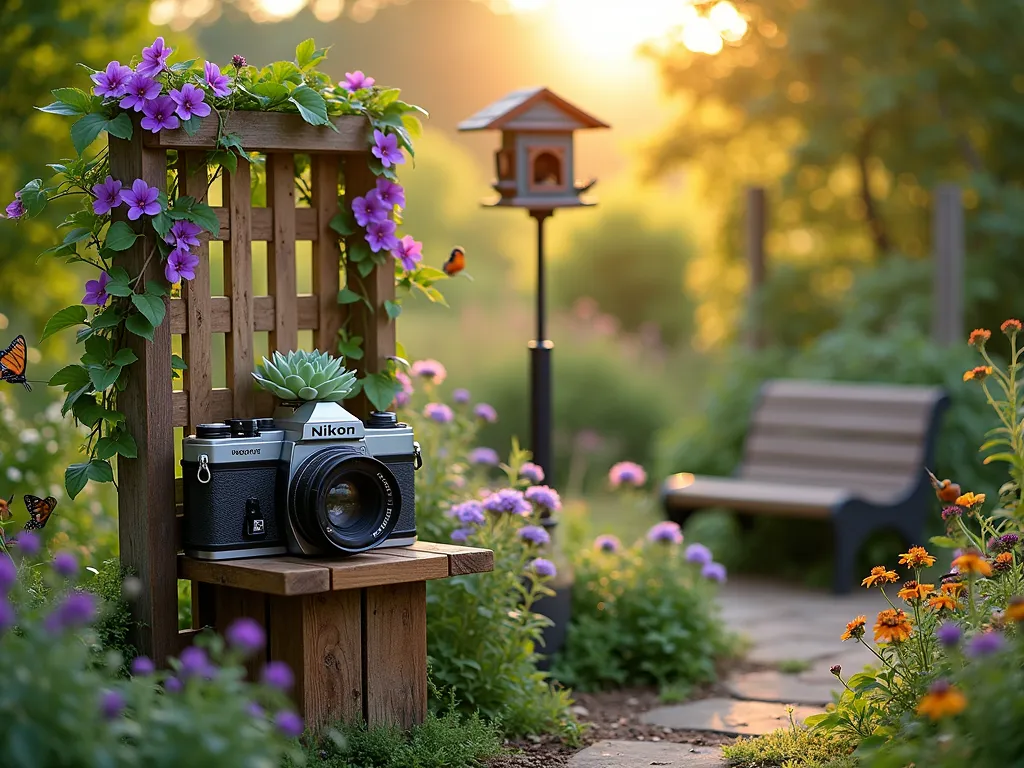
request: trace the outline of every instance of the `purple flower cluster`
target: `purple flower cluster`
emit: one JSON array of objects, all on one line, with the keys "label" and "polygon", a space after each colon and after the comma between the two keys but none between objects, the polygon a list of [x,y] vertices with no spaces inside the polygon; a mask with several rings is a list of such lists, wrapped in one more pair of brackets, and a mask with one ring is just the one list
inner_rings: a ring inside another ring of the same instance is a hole
[{"label": "purple flower cluster", "polygon": [[941,516],[944,521],[946,521],[952,518],[959,517],[963,514],[963,509],[957,506],[949,506],[941,509]]},{"label": "purple flower cluster", "polygon": [[372,87],[375,83],[375,79],[367,76],[360,70],[356,70],[358,71],[345,73],[345,82],[341,86],[351,93],[359,90]]},{"label": "purple flower cluster", "polygon": [[478,403],[474,409],[474,416],[483,421],[489,423],[495,423],[498,419],[498,415],[494,407],[486,403]]},{"label": "purple flower cluster", "polygon": [[520,467],[519,476],[535,485],[542,483],[545,477],[544,469],[538,465],[531,462],[526,462]]},{"label": "purple flower cluster", "polygon": [[0,598],[0,636],[14,625],[16,618],[15,612],[13,606],[5,599]]},{"label": "purple flower cluster", "polygon": [[968,644],[966,650],[967,655],[973,657],[981,657],[991,655],[1000,651],[1005,646],[1005,641],[1000,633],[993,631],[987,631],[974,636]]},{"label": "purple flower cluster", "polygon": [[45,629],[52,634],[57,634],[64,630],[77,628],[90,624],[97,617],[97,607],[95,598],[92,594],[84,592],[73,592],[64,598],[46,618],[44,622]]},{"label": "purple flower cluster", "polygon": [[621,542],[615,535],[599,535],[594,542],[594,548],[600,552],[611,553],[616,553],[621,550]]},{"label": "purple flower cluster", "polygon": [[623,485],[631,485],[637,487],[641,487],[646,483],[647,477],[646,473],[643,467],[633,462],[623,461],[612,466],[609,472],[609,480],[612,487],[617,488]]},{"label": "purple flower cluster", "polygon": [[38,535],[30,531],[23,531],[8,543],[14,545],[26,556],[30,557],[39,553],[42,547],[42,542]]},{"label": "purple flower cluster", "polygon": [[434,421],[440,424],[447,424],[452,422],[454,418],[454,414],[452,410],[448,405],[440,403],[428,403],[424,409],[424,415]]},{"label": "purple flower cluster", "polygon": [[547,486],[543,486],[535,485],[528,488],[524,494],[525,498],[537,506],[552,512],[560,511],[562,507],[560,496],[555,490]]},{"label": "purple flower cluster", "polygon": [[289,738],[297,738],[302,735],[304,728],[304,724],[302,718],[295,712],[283,710],[277,713],[274,719],[274,723],[278,730],[285,736]]},{"label": "purple flower cluster", "polygon": [[264,647],[266,637],[263,627],[253,619],[244,616],[232,623],[226,631],[226,639],[231,647],[246,655],[253,654]]},{"label": "purple flower cluster", "polygon": [[59,575],[66,578],[70,578],[76,574],[78,570],[78,562],[76,557],[70,552],[60,552],[55,555],[52,565],[54,571]]},{"label": "purple flower cluster", "polygon": [[457,388],[452,393],[452,401],[458,405],[464,405],[470,402],[471,396],[469,390],[462,388]]},{"label": "purple flower cluster", "polygon": [[530,502],[526,500],[522,492],[514,489],[502,489],[487,496],[483,501],[483,506],[485,510],[496,513],[506,513],[514,515],[525,516],[530,515],[532,508]]},{"label": "purple flower cluster", "polygon": [[279,661],[270,661],[263,670],[263,682],[273,687],[283,691],[287,691],[291,689],[294,684],[294,676],[290,668],[286,663]]},{"label": "purple flower cluster", "polygon": [[935,633],[936,637],[942,645],[948,648],[956,646],[960,641],[962,634],[960,627],[956,623],[950,622],[945,622],[936,629]]},{"label": "purple flower cluster", "polygon": [[1009,533],[996,538],[991,539],[988,543],[989,550],[995,553],[1009,552],[1016,548],[1021,539],[1017,534]]},{"label": "purple flower cluster", "polygon": [[10,557],[4,553],[0,553],[0,597],[5,596],[17,580],[17,569]]},{"label": "purple flower cluster", "polygon": [[[422,259],[423,244],[409,235],[399,238],[396,233],[397,224],[390,218],[396,207],[405,206],[405,192],[402,186],[385,178],[378,178],[374,189],[352,201],[352,211],[357,224],[366,229],[365,238],[373,252],[388,251],[407,270],[412,271]],[[399,152],[400,162],[404,161]],[[388,168],[388,162],[383,163]]]},{"label": "purple flower cluster", "polygon": [[447,375],[444,365],[438,361],[429,359],[415,361],[411,367],[412,376],[421,377],[428,380],[437,385],[442,384]]},{"label": "purple flower cluster", "polygon": [[709,562],[702,567],[701,574],[703,578],[721,583],[725,583],[727,575],[725,566],[716,562]]},{"label": "purple flower cluster", "polygon": [[452,507],[449,511],[449,515],[457,520],[464,525],[483,525],[486,520],[481,502],[476,500],[468,500]]},{"label": "purple flower cluster", "polygon": [[481,446],[473,449],[469,454],[468,458],[471,464],[480,465],[497,466],[500,462],[500,458],[497,452],[493,448]]},{"label": "purple flower cluster", "polygon": [[132,675],[142,677],[152,675],[155,671],[155,665],[149,657],[143,656],[139,656],[132,661],[131,668]]},{"label": "purple flower cluster", "polygon": [[684,559],[688,562],[703,566],[713,562],[713,556],[710,550],[705,546],[699,543],[695,543],[687,546],[684,552]]},{"label": "purple flower cluster", "polygon": [[200,678],[209,680],[216,676],[216,667],[209,659],[208,655],[202,648],[195,646],[190,646],[180,653],[180,666],[179,677],[183,680],[196,679]]},{"label": "purple flower cluster", "polygon": [[647,534],[647,539],[652,542],[675,544],[681,544],[683,540],[683,536],[680,527],[677,523],[670,521],[665,521],[656,524],[650,528]]},{"label": "purple flower cluster", "polygon": [[538,545],[544,545],[550,543],[550,535],[542,526],[530,525],[522,527],[518,532],[518,537],[531,544]]},{"label": "purple flower cluster", "polygon": [[545,578],[550,578],[556,576],[557,572],[556,566],[550,561],[546,559],[537,557],[526,567],[538,576]]},{"label": "purple flower cluster", "polygon": [[99,707],[101,714],[105,720],[110,721],[117,719],[124,710],[126,702],[122,694],[115,690],[107,690],[102,693],[100,697]]}]

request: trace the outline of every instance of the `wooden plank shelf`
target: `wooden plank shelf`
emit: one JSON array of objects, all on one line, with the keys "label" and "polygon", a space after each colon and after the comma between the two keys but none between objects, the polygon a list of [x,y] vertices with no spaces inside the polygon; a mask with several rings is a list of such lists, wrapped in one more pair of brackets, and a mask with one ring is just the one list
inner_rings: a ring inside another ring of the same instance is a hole
[{"label": "wooden plank shelf", "polygon": [[485,549],[419,541],[411,547],[378,549],[346,558],[271,557],[209,562],[182,556],[178,559],[178,577],[193,580],[193,629],[180,633],[183,644],[189,642],[199,628],[210,626],[222,632],[235,620],[245,615],[263,625],[268,644],[248,667],[253,677],[266,660],[283,660],[295,670],[297,683],[293,694],[298,708],[312,727],[340,720],[363,720],[370,724],[389,724],[407,728],[423,721],[426,715],[426,581],[493,571],[493,552]]},{"label": "wooden plank shelf", "polygon": [[[224,134],[235,134],[247,152],[330,153],[366,153],[370,143],[370,123],[366,118],[358,116],[342,116],[330,118],[335,130],[328,127],[313,128],[296,114],[237,111],[222,112]],[[219,130],[218,120],[204,120],[195,135],[190,136],[181,128],[157,133],[143,132],[143,143],[149,149],[215,149]]]}]

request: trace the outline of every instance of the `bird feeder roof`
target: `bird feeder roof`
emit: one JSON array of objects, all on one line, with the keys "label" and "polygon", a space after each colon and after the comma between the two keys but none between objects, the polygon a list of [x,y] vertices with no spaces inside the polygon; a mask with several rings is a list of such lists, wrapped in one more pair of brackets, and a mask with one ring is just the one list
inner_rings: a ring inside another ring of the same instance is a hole
[{"label": "bird feeder roof", "polygon": [[458,124],[458,130],[465,131],[496,129],[510,131],[560,131],[569,132],[580,129],[609,128],[607,124],[584,112],[544,87],[536,87],[514,91]]}]

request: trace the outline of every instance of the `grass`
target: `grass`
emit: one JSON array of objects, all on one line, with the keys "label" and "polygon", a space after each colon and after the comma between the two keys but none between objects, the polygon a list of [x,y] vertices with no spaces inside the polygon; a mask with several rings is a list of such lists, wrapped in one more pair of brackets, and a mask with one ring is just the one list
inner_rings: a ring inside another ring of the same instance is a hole
[{"label": "grass", "polygon": [[731,766],[738,768],[854,768],[857,764],[851,753],[856,744],[840,737],[791,725],[787,727],[762,736],[737,740],[734,744],[723,746],[723,754]]},{"label": "grass", "polygon": [[795,675],[806,671],[812,667],[812,663],[802,659],[789,659],[778,662],[778,670],[784,674]]}]

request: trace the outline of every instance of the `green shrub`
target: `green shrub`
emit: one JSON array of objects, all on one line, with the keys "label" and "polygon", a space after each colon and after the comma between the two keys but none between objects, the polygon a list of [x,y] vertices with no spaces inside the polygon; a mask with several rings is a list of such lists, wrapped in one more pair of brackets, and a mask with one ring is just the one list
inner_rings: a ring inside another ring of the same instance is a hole
[{"label": "green shrub", "polygon": [[122,659],[122,671],[127,672],[130,664],[137,654],[137,650],[130,640],[131,634],[135,627],[136,623],[132,616],[129,604],[123,593],[123,586],[126,579],[133,576],[132,570],[123,566],[117,558],[104,561],[92,579],[87,579],[83,585],[103,600],[104,608],[94,626],[99,644],[105,652],[116,652]]},{"label": "green shrub", "polygon": [[741,738],[731,745],[722,746],[723,754],[731,766],[738,768],[853,768],[858,764],[851,754],[857,743],[851,739],[809,730],[794,725],[765,735],[751,738]]},{"label": "green shrub", "polygon": [[[715,581],[701,573],[704,560],[710,561],[710,553],[699,545],[687,549],[669,541],[645,541],[617,551],[605,551],[599,547],[579,552],[574,560],[575,580],[572,598],[572,616],[564,649],[555,660],[552,672],[558,680],[585,691],[649,684],[675,688],[714,680],[716,660],[730,652],[731,644],[717,613]],[[651,533],[675,524],[659,523]],[[609,550],[615,547],[603,539]]]},{"label": "green shrub", "polygon": [[[299,755],[295,742],[277,730],[274,720],[290,706],[282,690],[246,683],[241,653],[228,649],[215,635],[198,639],[199,646],[171,661],[174,672],[153,673],[135,664],[136,676],[124,680],[118,673],[123,658],[116,652],[108,653],[100,664],[100,635],[95,626],[98,599],[89,593],[66,589],[66,578],[74,569],[74,561],[63,555],[50,565],[19,560],[20,578],[12,583],[12,560],[0,550],[0,712],[0,752],[4,768],[47,768],[61,766],[88,766],[174,768],[185,765],[231,768],[275,768],[287,754]],[[40,580],[47,585],[47,600],[29,592],[26,583]],[[27,551],[25,534],[20,534],[18,551]],[[302,730],[300,720],[291,723],[289,731]]]}]

